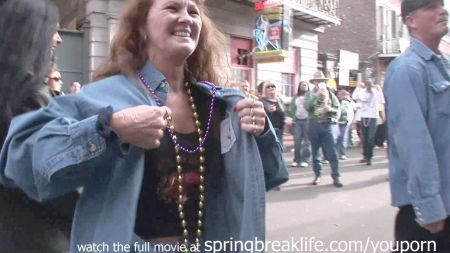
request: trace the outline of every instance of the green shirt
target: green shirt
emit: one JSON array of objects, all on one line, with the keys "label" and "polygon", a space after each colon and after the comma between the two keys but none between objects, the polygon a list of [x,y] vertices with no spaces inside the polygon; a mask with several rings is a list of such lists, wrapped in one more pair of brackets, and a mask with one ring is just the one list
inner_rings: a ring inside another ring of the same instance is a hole
[{"label": "green shirt", "polygon": [[[304,105],[309,114],[308,118],[313,121],[323,121],[330,120],[331,123],[337,122],[340,112],[340,105],[338,100],[334,94],[328,90],[328,95],[329,93],[328,99],[322,100],[317,96],[310,91],[306,93],[305,98]],[[323,108],[328,105],[332,109],[327,112],[323,112]]]},{"label": "green shirt", "polygon": [[348,111],[351,106],[350,102],[346,100],[342,100],[340,104],[340,115],[339,122],[342,123],[347,123],[348,121]]}]

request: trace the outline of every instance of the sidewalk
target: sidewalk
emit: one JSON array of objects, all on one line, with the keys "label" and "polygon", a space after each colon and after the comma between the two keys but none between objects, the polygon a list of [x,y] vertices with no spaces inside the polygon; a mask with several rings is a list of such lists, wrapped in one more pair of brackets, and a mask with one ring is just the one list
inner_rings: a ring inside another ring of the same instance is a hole
[{"label": "sidewalk", "polygon": [[[294,153],[293,154],[294,144],[294,139],[292,134],[286,133],[285,133],[283,137],[283,150],[285,161],[289,164],[292,162]],[[358,141],[354,140],[354,141],[356,145],[350,146],[348,147],[347,152],[347,156],[351,161],[351,158],[356,161],[357,160],[359,161],[362,157],[362,146],[358,145]],[[375,146],[374,149],[374,153],[380,154],[381,156],[385,156],[387,160],[387,148],[385,147],[379,147]],[[342,162],[344,161],[339,161]]]},{"label": "sidewalk", "polygon": [[[289,132],[285,132],[283,136],[283,144],[284,152],[287,152],[294,148],[294,136]],[[355,145],[347,147],[350,149],[350,148],[359,147],[358,145],[359,141],[359,137],[358,137],[355,129],[353,129],[352,132],[352,138],[353,142]],[[377,148],[376,146],[375,148]]]}]

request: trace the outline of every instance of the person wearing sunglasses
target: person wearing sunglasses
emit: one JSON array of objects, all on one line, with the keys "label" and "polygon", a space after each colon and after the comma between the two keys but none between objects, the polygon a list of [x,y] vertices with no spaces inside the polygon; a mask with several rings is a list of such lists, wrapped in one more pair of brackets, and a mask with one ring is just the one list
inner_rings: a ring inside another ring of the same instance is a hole
[{"label": "person wearing sunglasses", "polygon": [[285,112],[285,107],[283,103],[280,99],[278,95],[277,87],[274,82],[269,81],[265,81],[263,84],[262,100],[266,113],[274,128],[278,139],[282,147],[283,144],[283,140],[284,122],[286,117]]},{"label": "person wearing sunglasses", "polygon": [[58,69],[54,68],[53,68],[51,72],[49,74],[47,78],[46,83],[49,89],[51,96],[53,97],[65,95],[63,91],[61,91],[62,85],[64,84],[62,80],[61,74]]}]

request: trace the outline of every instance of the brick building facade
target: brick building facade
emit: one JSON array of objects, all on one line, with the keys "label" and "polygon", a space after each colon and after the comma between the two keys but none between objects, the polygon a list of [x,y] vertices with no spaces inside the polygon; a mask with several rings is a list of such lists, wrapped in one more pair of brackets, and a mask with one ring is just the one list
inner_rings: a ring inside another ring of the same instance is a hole
[{"label": "brick building facade", "polygon": [[378,83],[382,82],[385,68],[390,61],[401,53],[399,46],[399,41],[404,39],[405,35],[401,32],[403,28],[401,22],[399,9],[401,0],[362,0],[358,1],[346,0],[340,0],[340,10],[341,26],[333,27],[329,28],[326,33],[319,35],[319,51],[322,53],[335,54],[339,62],[338,50],[345,50],[359,54],[359,72],[362,78],[371,78]]},{"label": "brick building facade", "polygon": [[[340,0],[340,11],[341,25],[328,28],[326,33],[319,34],[319,53],[331,55],[335,55],[337,61],[339,61],[337,53],[340,50],[347,50],[359,54],[359,73],[361,73],[361,78],[371,78],[377,83],[383,84],[384,76],[388,64],[404,50],[409,46],[409,37],[406,26],[402,23],[400,10],[401,0],[361,0],[357,1],[349,0]],[[448,55],[450,52],[450,40],[447,36],[440,45],[440,49],[443,53]]]},{"label": "brick building facade", "polygon": [[327,32],[319,35],[319,52],[330,53],[334,54],[341,49],[357,53],[359,54],[360,59],[366,59],[378,50],[377,46],[376,15],[376,10],[375,1],[371,0],[361,0],[357,1],[347,0],[340,0],[340,11],[341,25],[327,28]]}]

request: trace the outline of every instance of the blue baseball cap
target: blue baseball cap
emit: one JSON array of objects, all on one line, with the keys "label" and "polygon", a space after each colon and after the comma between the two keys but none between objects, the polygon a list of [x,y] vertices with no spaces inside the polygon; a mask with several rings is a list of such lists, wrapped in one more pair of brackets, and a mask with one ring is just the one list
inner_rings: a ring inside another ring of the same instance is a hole
[{"label": "blue baseball cap", "polygon": [[414,11],[422,7],[424,7],[430,5],[434,3],[438,3],[442,5],[443,7],[444,3],[443,0],[403,0],[401,6],[401,14],[402,18],[404,18],[409,15]]}]

